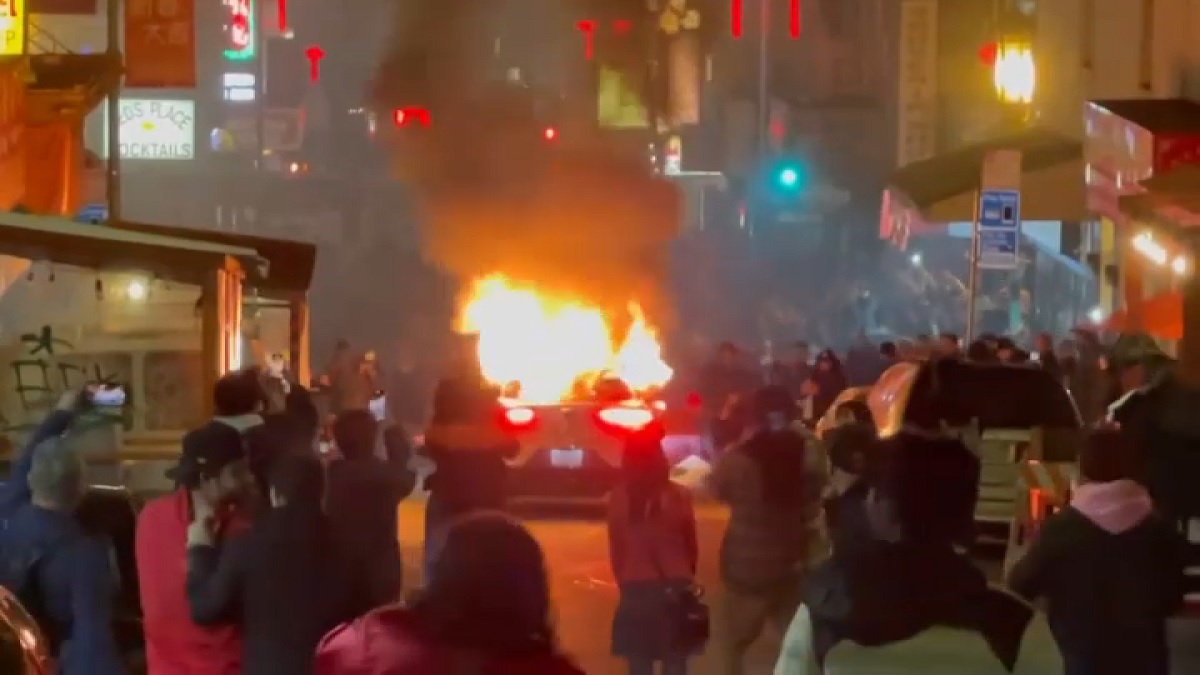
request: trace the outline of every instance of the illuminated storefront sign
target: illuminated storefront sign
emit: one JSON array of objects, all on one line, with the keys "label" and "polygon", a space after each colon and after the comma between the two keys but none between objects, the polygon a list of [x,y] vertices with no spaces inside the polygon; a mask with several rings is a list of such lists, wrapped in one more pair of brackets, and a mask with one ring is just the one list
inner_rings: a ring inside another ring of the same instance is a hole
[{"label": "illuminated storefront sign", "polygon": [[224,53],[225,59],[242,61],[254,58],[257,38],[256,33],[257,29],[254,14],[254,6],[255,0],[222,0],[227,13],[225,25],[226,47]]},{"label": "illuminated storefront sign", "polygon": [[3,39],[0,43],[0,55],[7,56],[20,55],[24,53],[25,45],[25,25],[24,18],[26,0],[0,0],[0,35]]},{"label": "illuminated storefront sign", "polygon": [[121,159],[154,160],[189,160],[195,157],[195,102],[188,100],[122,99],[120,103],[119,138]]}]

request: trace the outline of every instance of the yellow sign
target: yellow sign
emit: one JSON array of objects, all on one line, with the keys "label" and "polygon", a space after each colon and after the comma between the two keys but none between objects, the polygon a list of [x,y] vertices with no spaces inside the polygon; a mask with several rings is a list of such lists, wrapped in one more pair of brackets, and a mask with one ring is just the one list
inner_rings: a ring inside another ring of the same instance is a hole
[{"label": "yellow sign", "polygon": [[5,56],[23,55],[25,48],[25,0],[0,0],[0,36],[2,36],[2,43],[0,43],[0,55]]}]

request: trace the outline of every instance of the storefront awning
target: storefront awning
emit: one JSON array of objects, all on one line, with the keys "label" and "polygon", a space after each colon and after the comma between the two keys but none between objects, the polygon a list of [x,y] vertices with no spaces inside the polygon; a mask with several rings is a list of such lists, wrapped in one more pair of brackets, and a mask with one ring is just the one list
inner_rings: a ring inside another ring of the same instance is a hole
[{"label": "storefront awning", "polygon": [[1185,165],[1141,181],[1140,185],[1146,191],[1140,194],[1120,197],[1119,204],[1122,211],[1137,219],[1152,221],[1175,230],[1200,228],[1200,165]]},{"label": "storefront awning", "polygon": [[921,219],[929,223],[939,223],[974,220],[975,192],[979,189],[982,164],[986,154],[998,150],[1021,150],[1023,162],[1022,193],[1022,218],[1028,220],[1082,220],[1087,218],[1084,179],[1083,145],[1078,141],[1049,130],[1035,128],[1000,137],[907,165],[894,172],[889,181],[889,190],[898,194],[919,213]]},{"label": "storefront awning", "polygon": [[126,269],[152,274],[159,278],[185,283],[201,284],[210,270],[222,267],[231,259],[240,263],[250,285],[266,273],[268,265],[255,249],[191,239],[119,230],[101,225],[79,223],[66,218],[10,212],[0,212],[0,254],[33,260],[100,270]]}]

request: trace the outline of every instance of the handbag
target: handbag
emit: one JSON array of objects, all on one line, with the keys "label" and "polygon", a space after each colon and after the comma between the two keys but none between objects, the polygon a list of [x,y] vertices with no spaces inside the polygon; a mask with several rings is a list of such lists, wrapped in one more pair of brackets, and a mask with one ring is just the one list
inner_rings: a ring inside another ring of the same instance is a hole
[{"label": "handbag", "polygon": [[686,585],[674,585],[664,572],[658,557],[655,545],[650,545],[649,550],[651,561],[660,580],[664,582],[669,620],[672,624],[672,634],[676,643],[672,646],[688,653],[696,652],[707,643],[710,637],[711,629],[710,609],[704,601],[704,587],[690,580]]}]

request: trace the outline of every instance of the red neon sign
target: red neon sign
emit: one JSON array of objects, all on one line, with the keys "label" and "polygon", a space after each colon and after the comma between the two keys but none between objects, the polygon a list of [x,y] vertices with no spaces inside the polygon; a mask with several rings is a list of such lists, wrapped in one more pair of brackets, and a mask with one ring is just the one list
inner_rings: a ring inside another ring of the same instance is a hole
[{"label": "red neon sign", "polygon": [[242,50],[251,46],[250,10],[250,0],[226,0],[231,12],[229,37],[232,49]]},{"label": "red neon sign", "polygon": [[[589,61],[593,57],[596,22],[591,20],[581,20],[576,23],[576,29],[584,34],[584,46],[585,56]],[[632,30],[632,20],[614,20],[612,23],[612,29],[614,34],[620,36]]]},{"label": "red neon sign", "polygon": [[327,55],[318,45],[312,45],[305,50],[304,55],[309,62],[310,74],[310,81],[314,83],[318,82],[320,78],[320,62]]},{"label": "red neon sign", "polygon": [[[743,34],[744,22],[744,0],[730,0],[731,35],[735,38],[741,38]],[[799,39],[801,31],[801,7],[800,0],[789,0],[789,35],[791,39]]]},{"label": "red neon sign", "polygon": [[406,126],[411,122],[419,123],[422,127],[428,127],[431,123],[431,117],[428,109],[422,106],[407,106],[393,110],[393,121],[396,127]]}]

